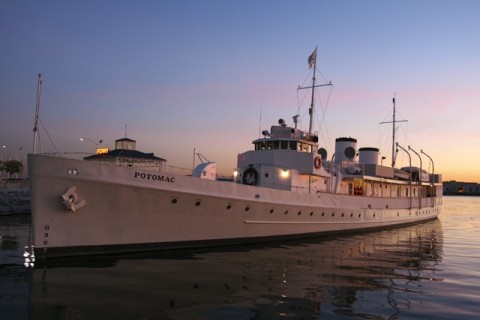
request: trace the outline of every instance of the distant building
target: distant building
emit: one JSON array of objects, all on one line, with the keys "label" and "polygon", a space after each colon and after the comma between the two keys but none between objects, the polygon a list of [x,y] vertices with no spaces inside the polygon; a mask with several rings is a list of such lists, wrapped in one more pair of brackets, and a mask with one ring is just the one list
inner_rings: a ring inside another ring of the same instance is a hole
[{"label": "distant building", "polygon": [[123,138],[115,141],[115,150],[109,150],[107,149],[102,152],[97,152],[97,154],[85,157],[84,160],[91,161],[106,162],[118,165],[121,165],[133,167],[140,166],[144,169],[150,169],[158,171],[162,171],[166,165],[166,161],[165,159],[154,156],[154,153],[144,153],[136,150],[136,141],[128,138]]},{"label": "distant building", "polygon": [[476,183],[467,182],[447,181],[448,182],[443,182],[443,194],[446,195],[467,195],[480,196],[480,184]]}]

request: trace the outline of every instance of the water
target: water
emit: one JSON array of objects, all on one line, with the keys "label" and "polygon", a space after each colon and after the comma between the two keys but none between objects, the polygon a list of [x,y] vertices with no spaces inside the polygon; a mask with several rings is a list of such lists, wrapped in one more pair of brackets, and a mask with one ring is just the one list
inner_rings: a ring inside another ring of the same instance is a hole
[{"label": "water", "polygon": [[480,197],[445,197],[443,210],[439,219],[422,224],[383,231],[302,241],[204,251],[134,255],[88,259],[70,259],[42,265],[37,261],[33,267],[27,265],[22,251],[29,235],[29,216],[0,217],[0,301],[1,319],[215,319],[466,319],[480,319],[480,236],[476,232],[480,227]]}]

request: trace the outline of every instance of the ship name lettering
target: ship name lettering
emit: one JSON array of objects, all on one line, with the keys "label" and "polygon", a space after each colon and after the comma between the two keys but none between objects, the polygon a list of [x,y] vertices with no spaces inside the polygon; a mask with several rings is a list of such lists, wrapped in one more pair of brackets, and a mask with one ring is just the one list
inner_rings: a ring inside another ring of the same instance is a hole
[{"label": "ship name lettering", "polygon": [[175,181],[175,177],[171,177],[162,175],[146,173],[136,172],[134,174],[134,178],[137,178],[149,180],[160,181],[174,183]]}]

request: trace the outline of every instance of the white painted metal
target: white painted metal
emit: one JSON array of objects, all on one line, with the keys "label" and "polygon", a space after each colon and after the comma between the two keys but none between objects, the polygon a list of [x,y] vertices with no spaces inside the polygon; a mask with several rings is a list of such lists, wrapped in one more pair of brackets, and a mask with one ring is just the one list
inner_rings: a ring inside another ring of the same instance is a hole
[{"label": "white painted metal", "polygon": [[[422,209],[409,208],[409,198],[399,197],[358,196],[309,190],[307,184],[295,191],[252,186],[229,182],[207,180],[185,175],[179,175],[136,168],[34,154],[28,156],[31,188],[33,243],[38,254],[48,255],[52,248],[73,249],[69,252],[64,250],[63,254],[84,254],[84,251],[77,252],[75,247],[95,247],[113,245],[163,244],[171,247],[178,243],[211,240],[219,241],[233,239],[237,240],[267,237],[287,237],[296,235],[351,230],[404,224],[436,217],[440,211],[438,199],[434,206],[431,198],[423,198]],[[73,186],[76,195],[72,202],[83,203],[83,207],[78,210],[70,210],[64,205],[62,196],[71,191]],[[374,187],[370,186],[367,190],[374,192]]]}]

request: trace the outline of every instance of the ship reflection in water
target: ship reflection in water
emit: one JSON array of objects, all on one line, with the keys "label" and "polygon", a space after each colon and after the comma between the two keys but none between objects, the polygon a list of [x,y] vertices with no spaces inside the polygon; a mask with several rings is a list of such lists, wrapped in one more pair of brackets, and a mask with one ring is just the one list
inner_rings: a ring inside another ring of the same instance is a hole
[{"label": "ship reflection in water", "polygon": [[295,319],[336,318],[387,318],[408,316],[409,312],[422,315],[422,304],[432,292],[424,293],[421,288],[427,283],[442,281],[436,274],[442,255],[443,237],[439,219],[422,224],[384,231],[297,242],[193,252],[149,254],[50,261],[44,266],[37,259],[32,277],[30,297],[30,319],[266,319],[289,318]]}]

